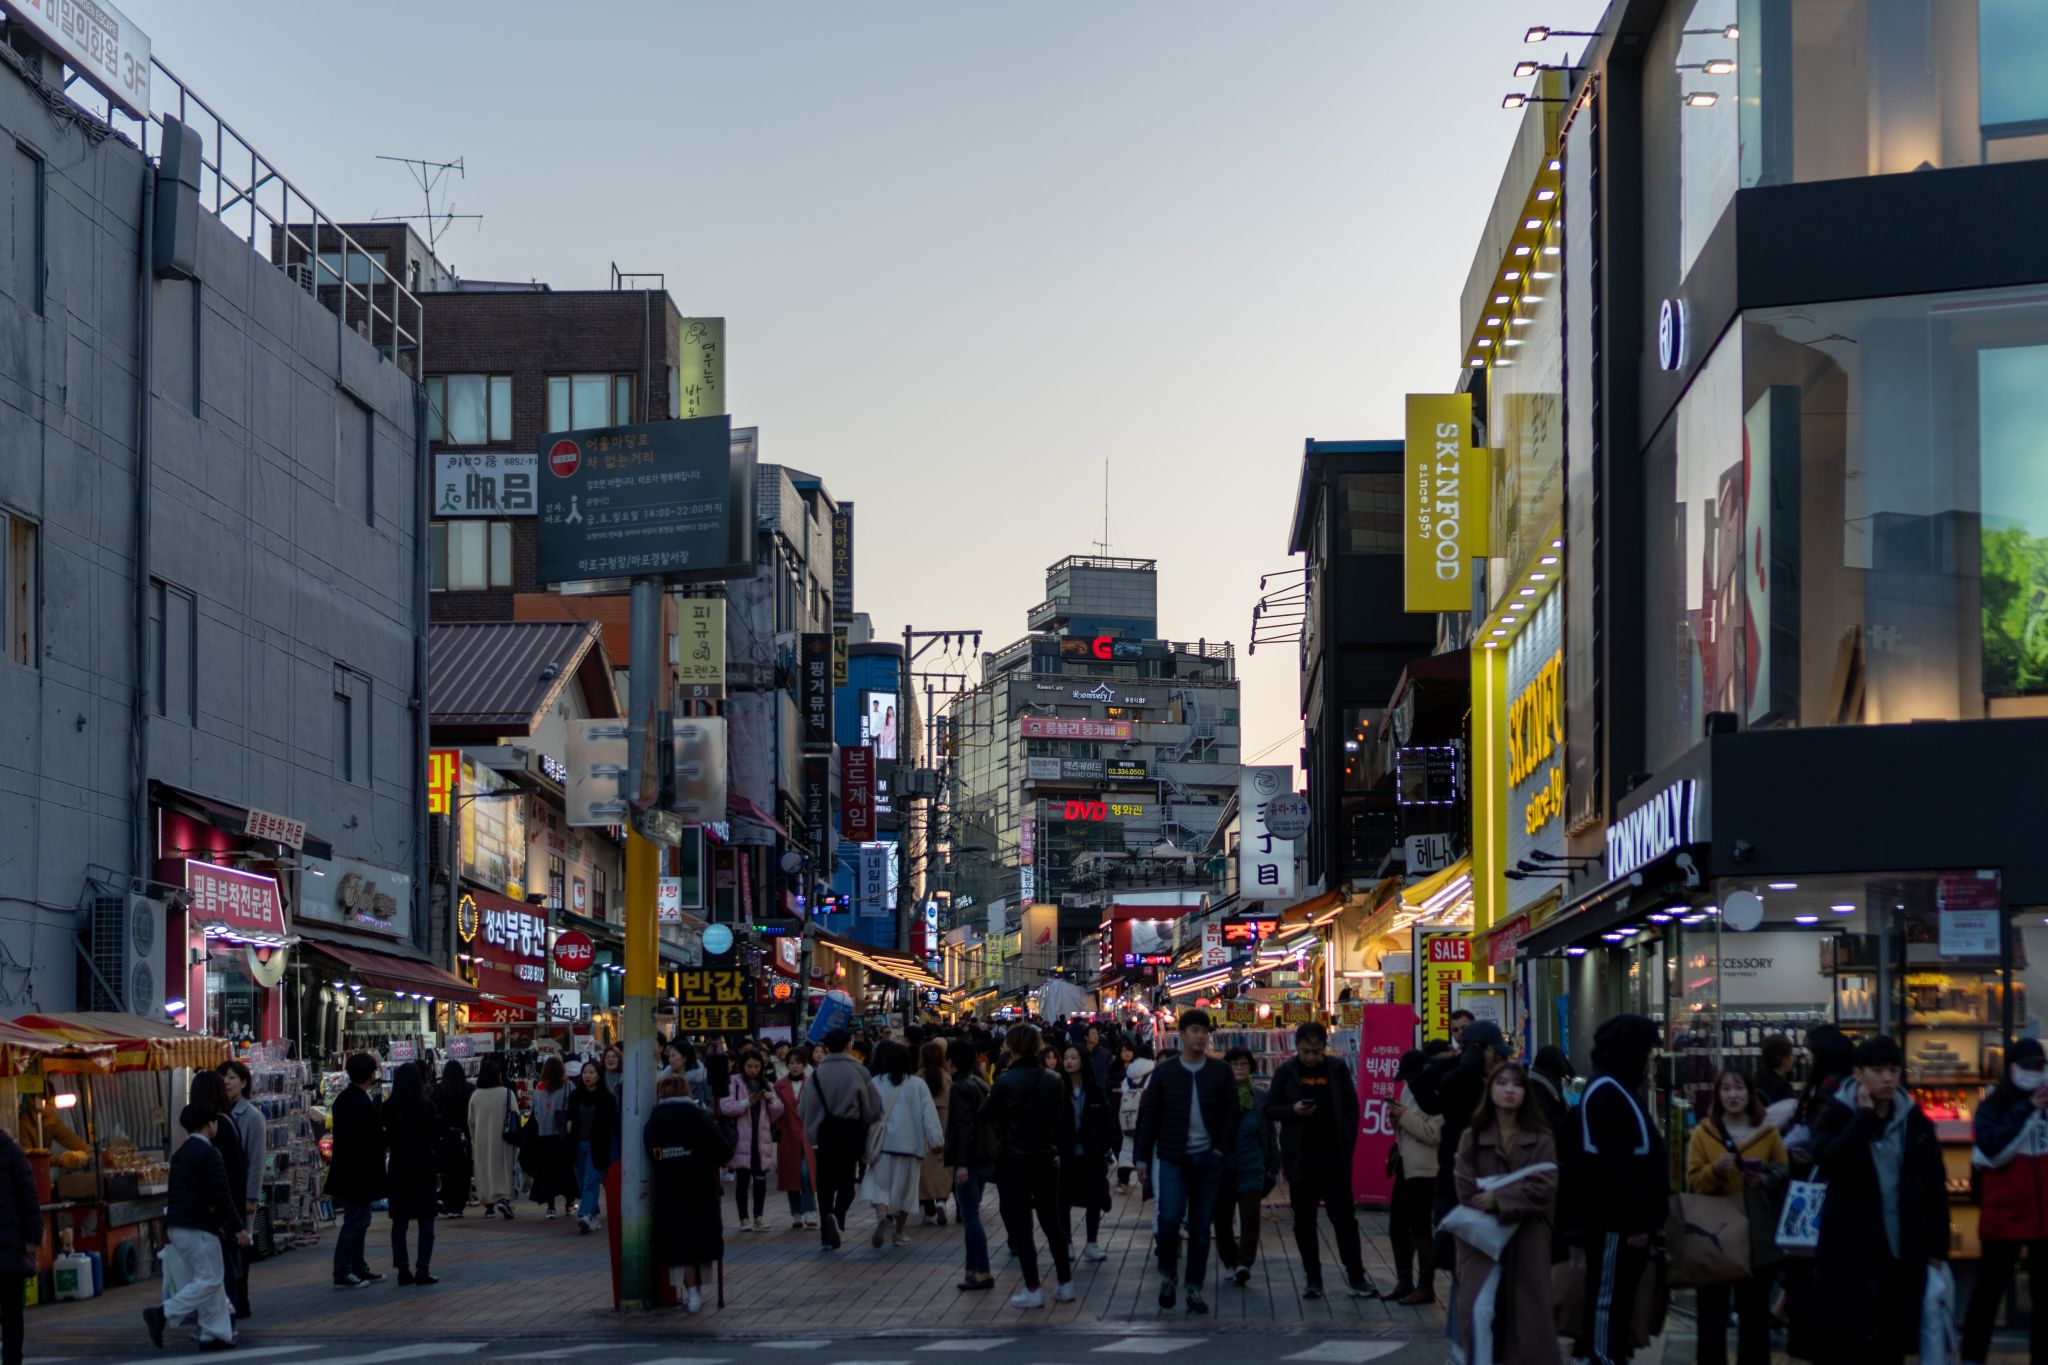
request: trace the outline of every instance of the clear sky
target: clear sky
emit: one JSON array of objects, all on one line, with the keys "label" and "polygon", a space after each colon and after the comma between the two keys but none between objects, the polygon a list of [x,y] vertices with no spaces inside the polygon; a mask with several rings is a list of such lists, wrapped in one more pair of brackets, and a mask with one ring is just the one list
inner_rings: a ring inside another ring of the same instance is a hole
[{"label": "clear sky", "polygon": [[1163,634],[1238,642],[1245,686],[1244,757],[1295,762],[1299,727],[1297,650],[1281,645],[1243,659],[1260,573],[1284,569],[1303,440],[1399,436],[1403,395],[1456,382],[1458,296],[1520,116],[1499,109],[1516,59],[1562,60],[1579,42],[1523,46],[1527,24],[1591,28],[1602,0],[1239,0],[901,0],[432,4],[371,1],[347,7],[203,0],[122,0],[162,60],[336,219],[418,211],[408,173],[377,153],[467,162],[449,205],[485,219],[452,227],[439,252],[462,275],[603,289],[611,268],[662,272],[684,314],[728,317],[728,406],[736,421],[761,427],[762,459],[805,468],[858,507],[857,598],[886,639],[903,628],[980,629],[990,649],[1022,636],[1046,566],[1103,538],[1103,461],[1110,461],[1110,553],[1158,559]]}]

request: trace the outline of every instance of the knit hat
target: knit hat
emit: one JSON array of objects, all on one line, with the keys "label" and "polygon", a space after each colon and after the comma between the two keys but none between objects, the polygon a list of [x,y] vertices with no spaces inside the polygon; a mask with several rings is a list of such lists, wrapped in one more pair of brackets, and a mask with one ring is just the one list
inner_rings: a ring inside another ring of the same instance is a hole
[{"label": "knit hat", "polygon": [[1466,1027],[1461,1037],[1462,1050],[1468,1052],[1476,1048],[1490,1048],[1505,1057],[1513,1057],[1514,1051],[1497,1024],[1489,1020],[1478,1020]]}]

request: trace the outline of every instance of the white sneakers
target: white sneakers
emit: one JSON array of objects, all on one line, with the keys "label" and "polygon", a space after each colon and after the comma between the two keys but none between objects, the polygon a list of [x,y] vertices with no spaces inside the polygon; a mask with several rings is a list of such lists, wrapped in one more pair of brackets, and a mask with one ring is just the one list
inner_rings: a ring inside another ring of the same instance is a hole
[{"label": "white sneakers", "polygon": [[753,1230],[759,1233],[765,1233],[769,1231],[768,1225],[764,1216],[756,1216],[752,1221]]},{"label": "white sneakers", "polygon": [[1107,1260],[1107,1253],[1094,1243],[1090,1242],[1084,1247],[1083,1258],[1094,1263]]},{"label": "white sneakers", "polygon": [[1075,1302],[1076,1294],[1073,1284],[1069,1281],[1059,1283],[1054,1295],[1055,1302],[1066,1303]]},{"label": "white sneakers", "polygon": [[801,1222],[802,1227],[808,1229],[817,1229],[821,1226],[817,1214],[807,1214],[802,1217]]},{"label": "white sneakers", "polygon": [[686,1313],[695,1314],[702,1310],[702,1299],[700,1289],[694,1286],[687,1288],[685,1307]]},{"label": "white sneakers", "polygon": [[1014,1309],[1035,1309],[1044,1307],[1046,1301],[1042,1290],[1020,1289],[1010,1296],[1009,1303]]}]

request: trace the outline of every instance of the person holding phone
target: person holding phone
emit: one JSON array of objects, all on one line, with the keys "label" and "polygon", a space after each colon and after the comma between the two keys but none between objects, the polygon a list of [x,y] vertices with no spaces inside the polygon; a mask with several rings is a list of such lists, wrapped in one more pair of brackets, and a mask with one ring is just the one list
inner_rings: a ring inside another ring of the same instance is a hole
[{"label": "person holding phone", "polygon": [[1770,1265],[1779,1255],[1775,1248],[1776,1218],[1765,1182],[1779,1182],[1789,1169],[1789,1158],[1779,1132],[1765,1121],[1763,1100],[1744,1073],[1733,1068],[1721,1071],[1715,1083],[1713,1112],[1695,1127],[1688,1146],[1686,1183],[1691,1193],[1724,1196],[1743,1200],[1750,1229],[1751,1278],[1736,1285],[1702,1286],[1698,1291],[1698,1365],[1727,1365],[1726,1332],[1732,1297],[1738,1321],[1738,1365],[1769,1365],[1771,1357],[1769,1292],[1772,1280]]},{"label": "person holding phone", "polygon": [[[2011,1284],[2023,1248],[2028,1268],[2030,1303],[2041,1304],[2048,1291],[2048,1053],[2038,1039],[2017,1040],[2007,1053],[2004,1077],[1978,1107],[1974,1120],[1973,1162],[1981,1174],[1980,1225],[1983,1253],[1963,1323],[1962,1358],[1966,1363],[1987,1361],[1997,1314]],[[2030,1359],[2048,1361],[2048,1304],[2031,1313]]]},{"label": "person holding phone", "polygon": [[1281,1157],[1288,1184],[1297,1246],[1305,1280],[1303,1298],[1323,1298],[1317,1209],[1327,1208],[1351,1295],[1363,1298],[1381,1297],[1364,1269],[1352,1187],[1353,1154],[1360,1127],[1357,1084],[1344,1060],[1327,1054],[1328,1030],[1319,1022],[1300,1023],[1295,1032],[1296,1055],[1278,1067],[1265,1103],[1266,1120],[1279,1124]]}]

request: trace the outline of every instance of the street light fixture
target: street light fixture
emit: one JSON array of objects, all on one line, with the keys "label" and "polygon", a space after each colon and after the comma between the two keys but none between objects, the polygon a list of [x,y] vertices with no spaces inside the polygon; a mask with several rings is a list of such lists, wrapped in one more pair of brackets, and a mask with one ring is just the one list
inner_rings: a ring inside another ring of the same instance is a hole
[{"label": "street light fixture", "polygon": [[1570,103],[1569,99],[1561,97],[1549,97],[1530,95],[1519,93],[1511,93],[1503,96],[1501,108],[1509,110],[1519,109],[1530,103]]},{"label": "street light fixture", "polygon": [[1599,36],[1598,31],[1576,31],[1555,29],[1545,25],[1533,25],[1526,30],[1523,41],[1527,44],[1535,44],[1543,42],[1553,37],[1579,37],[1594,38]]},{"label": "street light fixture", "polygon": [[1696,108],[1712,107],[1718,103],[1719,95],[1713,92],[1698,91],[1685,93],[1683,101],[1687,107]]}]

